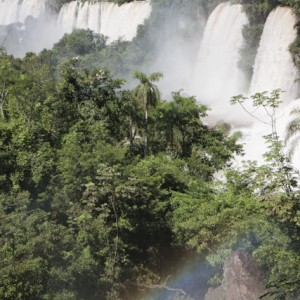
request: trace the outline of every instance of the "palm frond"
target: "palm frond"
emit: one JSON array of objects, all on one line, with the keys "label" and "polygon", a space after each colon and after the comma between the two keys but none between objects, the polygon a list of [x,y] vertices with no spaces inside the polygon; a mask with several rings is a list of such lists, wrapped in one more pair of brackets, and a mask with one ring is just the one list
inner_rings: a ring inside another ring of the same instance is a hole
[{"label": "palm frond", "polygon": [[147,77],[145,73],[138,71],[134,71],[133,73],[133,77],[138,80],[141,82],[139,83],[143,83],[143,85],[146,81],[147,83]]},{"label": "palm frond", "polygon": [[157,73],[153,73],[149,76],[149,80],[153,82],[156,82],[160,80],[163,76],[163,74],[159,72],[155,72]]},{"label": "palm frond", "polygon": [[138,79],[140,82],[138,85],[134,90],[134,95],[137,97],[144,107],[146,111],[148,106],[155,106],[160,99],[160,95],[159,91],[157,87],[153,82],[158,80],[162,77],[162,73],[153,73],[148,76],[144,73],[139,71],[135,71],[133,74],[134,78]]}]

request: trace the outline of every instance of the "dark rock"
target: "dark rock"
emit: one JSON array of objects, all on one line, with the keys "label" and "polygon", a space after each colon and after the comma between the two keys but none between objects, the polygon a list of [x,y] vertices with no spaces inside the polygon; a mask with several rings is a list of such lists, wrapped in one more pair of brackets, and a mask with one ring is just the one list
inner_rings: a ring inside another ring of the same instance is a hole
[{"label": "dark rock", "polygon": [[205,297],[205,300],[258,300],[260,296],[265,293],[265,288],[263,284],[262,277],[259,269],[256,263],[251,256],[247,253],[243,251],[235,251],[227,258],[224,264],[224,270],[222,283],[220,287],[214,288],[209,289]]}]

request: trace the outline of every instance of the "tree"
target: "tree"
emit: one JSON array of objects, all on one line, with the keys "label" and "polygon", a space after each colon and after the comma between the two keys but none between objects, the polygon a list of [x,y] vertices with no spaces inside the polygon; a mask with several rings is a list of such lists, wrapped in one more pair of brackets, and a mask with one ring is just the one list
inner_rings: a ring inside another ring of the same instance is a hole
[{"label": "tree", "polygon": [[107,38],[105,36],[95,33],[89,29],[74,29],[72,33],[66,34],[54,45],[52,50],[55,55],[61,60],[69,59],[75,56],[81,55],[82,56],[95,52],[99,52],[106,47],[106,42]]},{"label": "tree", "polygon": [[[166,150],[175,155],[179,155],[181,157],[188,157],[191,153],[191,145],[198,142],[199,133],[205,126],[202,124],[201,117],[206,116],[207,107],[203,105],[198,105],[195,97],[185,97],[181,95],[181,91],[172,93],[173,101],[161,101],[154,113],[154,123],[153,125],[158,136],[155,138],[156,145],[154,146],[160,150]],[[161,143],[163,147],[159,147],[158,143]]]},{"label": "tree", "polygon": [[[268,151],[264,154],[265,164],[258,167],[252,163],[244,169],[244,176],[248,178],[249,186],[251,186],[254,194],[262,205],[269,224],[274,223],[268,230],[275,237],[275,241],[270,240],[265,236],[260,242],[260,246],[256,247],[255,254],[257,258],[265,268],[269,284],[267,285],[270,289],[266,295],[275,295],[275,299],[294,299],[299,297],[300,275],[299,250],[300,248],[299,238],[300,230],[300,217],[299,213],[300,205],[299,174],[290,162],[289,158],[285,155],[284,146],[278,135],[276,128],[276,112],[280,103],[280,90],[275,90],[269,94],[265,93],[258,93],[250,97],[252,98],[254,107],[263,107],[267,114],[269,121],[261,120],[271,126],[271,133],[264,137],[268,146]],[[242,96],[238,96],[232,98],[232,103],[238,103],[242,105],[247,98]],[[297,128],[299,120],[295,119],[290,126],[293,129],[288,138],[293,136],[292,131],[297,132]],[[266,261],[266,257],[272,258]],[[293,272],[289,271],[293,268]],[[283,238],[284,242],[280,241]]]},{"label": "tree", "polygon": [[144,113],[144,157],[146,157],[148,153],[148,111],[150,106],[155,106],[160,99],[160,94],[158,88],[152,83],[158,81],[162,77],[162,73],[152,73],[148,78],[146,74],[135,70],[134,74],[134,78],[138,79],[140,84],[136,87],[133,92],[135,97],[139,100],[143,107]]}]

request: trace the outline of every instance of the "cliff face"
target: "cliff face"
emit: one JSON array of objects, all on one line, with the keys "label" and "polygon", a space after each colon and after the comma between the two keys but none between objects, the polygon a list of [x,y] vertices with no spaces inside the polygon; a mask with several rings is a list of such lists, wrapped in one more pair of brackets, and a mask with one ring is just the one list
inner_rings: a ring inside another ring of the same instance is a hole
[{"label": "cliff face", "polygon": [[205,300],[258,300],[260,296],[265,293],[265,289],[259,269],[256,263],[250,255],[242,251],[235,251],[229,256],[225,262],[224,266],[224,270],[222,283],[220,287],[209,289],[209,290],[205,297]]}]

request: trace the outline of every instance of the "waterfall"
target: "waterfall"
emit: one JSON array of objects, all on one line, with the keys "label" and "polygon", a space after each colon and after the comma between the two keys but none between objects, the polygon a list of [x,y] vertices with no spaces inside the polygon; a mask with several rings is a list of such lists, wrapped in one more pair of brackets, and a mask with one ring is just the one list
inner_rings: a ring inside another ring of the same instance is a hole
[{"label": "waterfall", "polygon": [[59,14],[57,23],[59,28],[62,28],[63,32],[68,33],[70,33],[72,30],[76,25],[77,14],[78,8],[79,3],[75,1],[72,2],[64,5],[61,9]]},{"label": "waterfall", "polygon": [[279,88],[287,92],[283,95],[283,99],[296,99],[298,95],[298,82],[296,82],[299,76],[298,71],[293,63],[291,55],[289,51],[289,45],[295,40],[297,33],[295,26],[296,22],[296,18],[291,9],[287,7],[278,7],[270,13],[265,24],[259,47],[254,66],[254,72],[250,88],[249,94],[253,94],[257,92],[270,91]]},{"label": "waterfall", "polygon": [[[247,158],[258,159],[260,154],[265,151],[263,141],[260,137],[269,133],[269,128],[243,113],[239,107],[229,105],[229,99],[234,95],[247,93],[247,88],[246,78],[238,66],[240,58],[240,50],[244,42],[242,32],[243,26],[248,23],[247,17],[239,4],[232,5],[228,2],[223,2],[216,7],[207,21],[197,56],[185,54],[193,53],[183,47],[177,37],[171,36],[167,38],[170,42],[167,48],[159,48],[163,54],[155,65],[154,71],[158,71],[164,68],[172,82],[168,81],[165,85],[169,91],[171,87],[175,89],[185,87],[192,94],[197,96],[198,101],[208,104],[212,109],[209,122],[213,125],[216,121],[223,120],[244,132]],[[150,1],[135,1],[119,6],[113,2],[75,1],[64,4],[57,15],[48,16],[46,9],[46,0],[0,0],[0,25],[6,25],[17,22],[26,24],[17,24],[13,35],[5,28],[4,41],[11,39],[15,44],[14,35],[19,29],[20,36],[18,45],[11,43],[10,51],[22,56],[27,51],[38,51],[45,47],[49,47],[65,33],[69,33],[75,28],[91,29],[95,32],[108,36],[110,42],[118,39],[131,40],[136,34],[138,25],[143,23],[145,19],[149,17],[151,10]],[[296,18],[292,13],[292,9],[285,7],[278,7],[272,11],[267,19],[263,32],[253,70],[253,75],[248,94],[281,88],[286,91],[284,99],[291,100],[299,97],[298,70],[294,65],[289,50],[289,45],[295,40],[297,33],[295,28]],[[278,128],[282,137],[287,117],[290,103],[285,102],[278,118]],[[158,32],[155,37],[160,40],[161,36]],[[176,16],[176,20],[180,24],[180,16]],[[194,49],[194,45],[184,45]],[[37,19],[30,18],[25,21],[29,15]],[[261,113],[259,109],[254,112]]]},{"label": "waterfall", "polygon": [[246,16],[242,9],[242,5],[232,5],[228,2],[224,2],[217,6],[210,16],[205,29],[203,39],[200,48],[192,83],[194,90],[202,102],[211,103],[217,101],[228,101],[232,95],[243,92],[245,81],[244,75],[238,67],[238,63],[240,58],[239,51],[243,43],[242,28],[248,21]]},{"label": "waterfall", "polygon": [[100,32],[101,11],[101,3],[97,2],[99,3],[94,3],[94,4],[92,7],[90,4],[89,9],[88,15],[89,13],[89,15],[87,27],[96,32]]},{"label": "waterfall", "polygon": [[28,16],[31,16],[37,18],[44,13],[45,9],[45,0],[0,0],[0,25],[7,25],[12,23],[19,22],[23,23]]},{"label": "waterfall", "polygon": [[131,40],[136,34],[138,25],[143,23],[145,19],[149,17],[151,10],[150,2],[146,1],[140,1],[138,2],[134,2],[126,3],[121,6],[114,4],[106,2],[101,3],[101,33],[107,36],[112,40],[115,40],[122,36],[126,40]]},{"label": "waterfall", "polygon": [[61,9],[59,14],[57,23],[59,28],[65,33],[69,33],[75,28],[90,29],[97,33],[101,33],[100,30],[100,22],[102,14],[101,11],[101,2],[87,2],[81,3],[77,1],[72,1],[72,2],[65,4]]},{"label": "waterfall", "polygon": [[[295,28],[296,18],[292,13],[291,9],[287,7],[278,7],[271,12],[266,21],[254,65],[254,71],[248,95],[252,95],[257,92],[271,91],[279,88],[286,92],[281,96],[281,100],[284,100],[276,116],[277,124],[277,132],[282,140],[284,139],[286,126],[289,119],[289,114],[292,108],[299,105],[297,101],[288,101],[293,100],[299,97],[299,88],[297,80],[299,76],[298,71],[293,62],[292,57],[289,51],[289,45],[295,40],[297,33]],[[262,162],[261,155],[267,151],[265,141],[261,138],[271,132],[271,127],[260,122],[255,122],[251,127],[243,129],[245,146],[244,147],[247,159],[255,160]],[[269,118],[263,108],[255,109],[255,115],[264,121],[268,122]],[[299,161],[293,161],[294,165],[299,167]]]},{"label": "waterfall", "polygon": [[151,12],[151,6],[149,1],[136,1],[124,4],[120,6],[114,3],[108,2],[100,2],[96,3],[90,2],[81,3],[76,1],[73,1],[64,5],[61,10],[58,19],[59,28],[62,27],[64,32],[71,32],[74,27],[87,29],[88,28],[98,33],[108,36],[110,42],[122,37],[125,40],[131,40],[136,34],[138,25],[143,23],[146,18],[148,18]]},{"label": "waterfall", "polygon": [[[262,154],[267,150],[262,137],[270,133],[270,127],[255,120],[245,113],[237,106],[229,106],[229,99],[234,95],[247,93],[245,78],[238,66],[240,58],[239,50],[243,44],[242,29],[247,22],[247,18],[243,12],[241,5],[231,5],[227,1],[217,6],[208,19],[199,51],[195,70],[192,81],[193,89],[192,89],[202,103],[208,103],[212,110],[210,117],[207,121],[211,124],[224,119],[244,134],[243,142],[246,155],[243,159],[252,159],[262,162]],[[270,13],[264,28],[255,62],[253,76],[248,94],[279,88],[286,91],[283,100],[290,99],[296,99],[299,95],[299,89],[297,80],[299,76],[298,71],[293,62],[288,46],[295,40],[297,33],[295,27],[296,19],[290,8],[278,7]],[[283,139],[284,132],[290,108],[285,101],[277,116],[278,124],[278,132]],[[263,110],[254,108],[245,104],[251,112],[255,111],[255,115],[267,122],[268,118]]]},{"label": "waterfall", "polygon": [[[132,40],[137,32],[138,25],[143,24],[144,20],[149,17],[151,10],[150,1],[135,1],[118,6],[117,4],[111,2],[79,1],[72,1],[63,5],[59,12],[56,14],[47,10],[46,0],[0,0],[0,45],[6,47],[9,53],[19,56],[23,56],[28,51],[41,51],[44,47],[49,48],[56,42],[66,33],[71,33],[74,28],[90,29],[97,33],[102,34],[108,37],[108,42],[112,42],[120,38],[127,41]],[[11,25],[9,28],[5,25]],[[17,22],[22,24],[16,25]],[[29,15],[32,18],[28,19]]]}]

